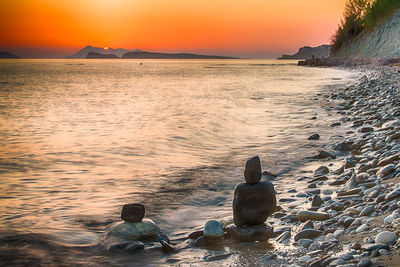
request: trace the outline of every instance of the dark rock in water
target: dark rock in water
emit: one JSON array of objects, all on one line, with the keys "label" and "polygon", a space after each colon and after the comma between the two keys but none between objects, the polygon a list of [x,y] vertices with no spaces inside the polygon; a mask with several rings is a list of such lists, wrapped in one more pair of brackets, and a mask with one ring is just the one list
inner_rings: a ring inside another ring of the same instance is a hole
[{"label": "dark rock in water", "polygon": [[192,239],[196,239],[201,236],[203,235],[203,231],[201,230],[193,232],[188,235],[188,238]]},{"label": "dark rock in water", "polygon": [[194,246],[201,247],[207,246],[208,243],[206,238],[204,236],[200,236],[200,237],[196,239],[194,244],[196,245]]},{"label": "dark rock in water", "polygon": [[274,233],[273,228],[265,224],[255,225],[254,226],[238,227],[236,225],[232,224],[227,227],[227,232],[234,238],[240,241],[246,242],[261,241],[266,241],[270,238],[273,237]]},{"label": "dark rock in water", "polygon": [[318,159],[325,159],[329,158],[336,159],[336,155],[334,155],[334,154],[324,150],[321,150],[317,151],[317,152],[315,156]]},{"label": "dark rock in water", "polygon": [[325,166],[321,166],[315,170],[314,175],[315,176],[320,176],[326,174],[330,173],[329,172],[329,169]]},{"label": "dark rock in water", "polygon": [[127,222],[133,223],[140,222],[143,220],[145,213],[145,209],[144,205],[135,203],[137,204],[125,204],[122,209],[121,214],[121,219]]},{"label": "dark rock in water", "polygon": [[275,180],[277,177],[277,175],[273,173],[266,171],[265,170],[262,174],[263,177],[264,175],[265,179],[265,180],[270,181]]},{"label": "dark rock in water", "polygon": [[315,134],[311,135],[309,138],[308,136],[308,140],[319,140],[320,139],[320,135],[318,134]]},{"label": "dark rock in water", "polygon": [[171,252],[175,250],[175,247],[167,242],[163,240],[159,240],[159,241],[162,246],[163,251],[167,253]]},{"label": "dark rock in water", "polygon": [[336,150],[345,152],[347,151],[351,151],[353,150],[353,146],[354,142],[352,141],[346,141],[342,142],[338,144],[333,148]]},{"label": "dark rock in water", "polygon": [[234,221],[235,225],[239,226],[248,225],[256,225],[263,224],[270,215],[275,211],[276,205],[276,200],[275,191],[272,183],[268,182],[260,182],[255,184],[241,183],[236,185],[234,193],[233,206],[233,213]]},{"label": "dark rock in water", "polygon": [[134,251],[139,250],[144,248],[144,244],[142,242],[138,241],[125,241],[121,242],[113,242],[107,245],[107,250],[112,252],[123,251]]},{"label": "dark rock in water", "polygon": [[259,182],[262,176],[261,167],[261,163],[258,155],[247,160],[245,167],[244,174],[245,179],[248,184],[255,184]]}]

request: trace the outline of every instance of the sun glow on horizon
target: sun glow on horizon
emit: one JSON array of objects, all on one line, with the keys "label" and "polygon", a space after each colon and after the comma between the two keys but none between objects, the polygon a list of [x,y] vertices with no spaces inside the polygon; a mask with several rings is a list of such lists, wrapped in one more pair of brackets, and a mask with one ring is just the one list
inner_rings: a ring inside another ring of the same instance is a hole
[{"label": "sun glow on horizon", "polygon": [[268,53],[293,52],[300,46],[307,45],[315,46],[328,42],[340,19],[343,9],[345,0],[293,0],[289,1],[257,0],[238,1],[224,0],[193,0],[189,1],[173,0],[168,1],[156,0],[120,0],[116,1],[98,0],[1,0],[0,5],[0,47],[56,47],[75,50],[88,44],[106,48],[100,44],[108,43],[110,47],[163,51],[167,52],[182,51],[217,53],[221,52],[241,54],[255,53],[262,54]]},{"label": "sun glow on horizon", "polygon": [[102,48],[107,51],[108,49],[109,51],[109,47],[105,46],[107,47]]}]

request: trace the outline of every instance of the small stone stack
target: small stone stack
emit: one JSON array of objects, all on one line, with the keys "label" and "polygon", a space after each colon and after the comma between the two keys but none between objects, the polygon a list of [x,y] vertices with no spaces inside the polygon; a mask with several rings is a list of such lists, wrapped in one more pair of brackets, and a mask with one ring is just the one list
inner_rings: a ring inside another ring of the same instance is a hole
[{"label": "small stone stack", "polygon": [[145,209],[144,205],[135,203],[136,204],[125,204],[122,209],[121,212],[121,219],[126,222],[135,223],[140,222],[143,220],[145,213]]},{"label": "small stone stack", "polygon": [[272,237],[273,233],[272,227],[268,226],[264,223],[269,216],[275,211],[276,205],[276,199],[274,187],[271,182],[260,182],[262,176],[260,158],[256,156],[249,159],[246,163],[244,174],[246,183],[241,183],[235,186],[233,205],[233,209],[234,225],[228,226],[227,230],[230,235],[241,241],[264,241]]}]

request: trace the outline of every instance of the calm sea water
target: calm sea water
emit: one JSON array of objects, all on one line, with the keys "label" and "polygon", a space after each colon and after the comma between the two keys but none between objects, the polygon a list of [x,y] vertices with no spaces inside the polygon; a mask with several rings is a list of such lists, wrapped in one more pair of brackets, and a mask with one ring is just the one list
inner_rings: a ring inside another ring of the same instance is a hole
[{"label": "calm sea water", "polygon": [[[298,67],[294,61],[263,60],[144,60],[142,65],[136,60],[2,60],[0,65],[0,232],[3,238],[15,234],[26,236],[39,234],[64,246],[94,246],[99,243],[105,224],[118,220],[121,206],[126,203],[139,202],[146,204],[146,216],[152,218],[170,235],[176,235],[180,231],[188,231],[202,225],[206,219],[231,215],[230,201],[234,185],[242,180],[243,164],[248,157],[260,155],[264,170],[283,173],[302,164],[314,145],[306,139],[311,133],[325,131],[320,127],[330,120],[324,109],[312,102],[318,93],[334,85],[348,83],[355,73],[338,69]],[[311,120],[316,115],[319,120]]]}]

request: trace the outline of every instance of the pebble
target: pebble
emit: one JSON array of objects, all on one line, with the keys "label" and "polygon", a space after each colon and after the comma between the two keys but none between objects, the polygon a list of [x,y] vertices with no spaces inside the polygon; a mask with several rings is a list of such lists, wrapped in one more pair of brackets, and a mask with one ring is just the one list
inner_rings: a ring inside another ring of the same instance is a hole
[{"label": "pebble", "polygon": [[208,221],[207,221],[204,227],[203,234],[206,238],[222,238],[224,234],[224,232],[223,227],[221,223],[215,220],[210,220]]},{"label": "pebble", "polygon": [[368,216],[376,209],[372,206],[368,206],[366,207],[360,212],[359,216]]},{"label": "pebble", "polygon": [[312,229],[307,229],[299,232],[294,236],[294,240],[297,241],[301,239],[313,239],[321,235],[322,235],[323,232],[318,230]]},{"label": "pebble", "polygon": [[360,233],[365,231],[369,229],[369,226],[367,224],[363,224],[361,225],[356,229],[356,233]]},{"label": "pebble", "polygon": [[375,238],[375,243],[379,243],[384,244],[391,245],[395,244],[397,240],[397,236],[395,233],[388,231],[382,231],[384,232],[380,232]]},{"label": "pebble", "polygon": [[321,206],[324,202],[323,201],[319,195],[314,195],[313,197],[311,206],[313,207],[317,207]]},{"label": "pebble", "polygon": [[371,260],[367,258],[366,258],[364,259],[363,259],[359,262],[357,266],[360,267],[371,267],[373,264]]},{"label": "pebble", "polygon": [[322,221],[326,220],[330,218],[329,214],[324,212],[306,211],[299,211],[296,215],[297,219],[301,221],[312,220]]}]

